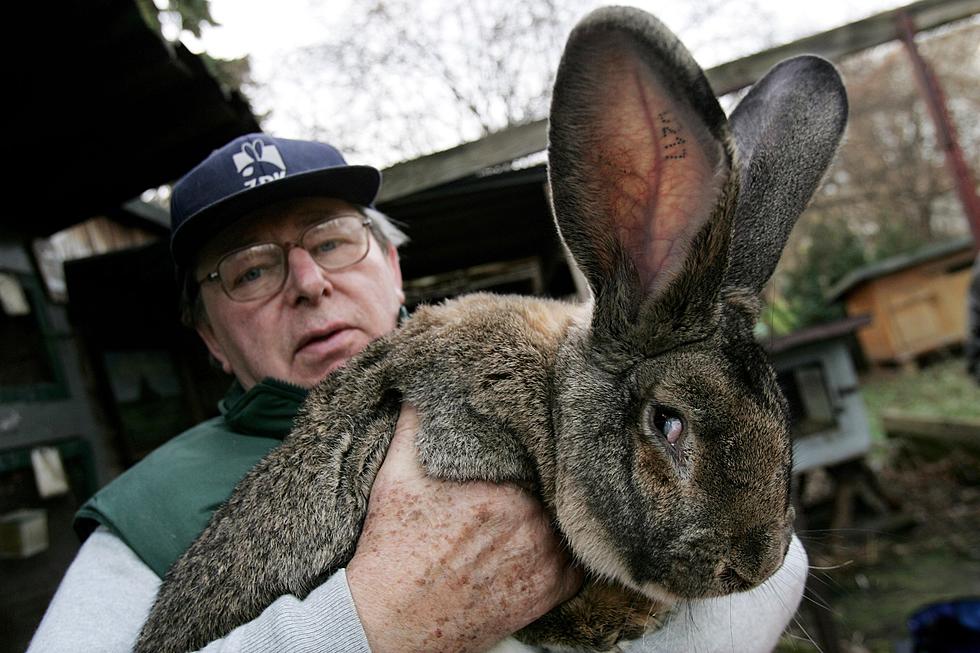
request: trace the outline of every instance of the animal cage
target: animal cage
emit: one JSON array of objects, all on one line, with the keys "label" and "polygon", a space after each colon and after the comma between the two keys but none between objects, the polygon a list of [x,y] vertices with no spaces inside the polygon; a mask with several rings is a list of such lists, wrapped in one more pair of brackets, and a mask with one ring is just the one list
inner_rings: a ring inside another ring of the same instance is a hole
[{"label": "animal cage", "polygon": [[867,322],[867,318],[852,318],[799,331],[766,343],[780,385],[789,403],[794,457],[794,473],[801,473],[817,467],[830,466],[863,456],[870,449],[871,436],[865,407],[858,388],[857,376],[848,344],[848,338],[855,330]]}]

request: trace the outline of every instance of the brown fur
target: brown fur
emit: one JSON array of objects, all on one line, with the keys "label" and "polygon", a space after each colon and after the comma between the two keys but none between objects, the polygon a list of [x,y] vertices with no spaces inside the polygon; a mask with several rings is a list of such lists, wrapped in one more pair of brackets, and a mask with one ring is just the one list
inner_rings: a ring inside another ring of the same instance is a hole
[{"label": "brown fur", "polygon": [[[678,40],[653,18],[637,10],[617,8],[595,12],[573,31],[558,74],[551,113],[549,177],[558,229],[590,284],[594,300],[584,307],[556,301],[476,295],[420,310],[399,330],[376,342],[311,392],[292,434],[246,476],[200,537],[169,571],[136,650],[179,651],[198,647],[253,618],[284,592],[301,597],[350,559],[363,522],[371,486],[387,450],[402,400],[416,404],[421,419],[417,443],[421,465],[435,478],[521,483],[538,494],[588,577],[582,592],[518,634],[524,641],[562,648],[605,650],[659,625],[675,599],[716,596],[757,586],[779,568],[789,542],[793,515],[788,496],[791,455],[785,405],[766,357],[752,335],[759,293],[775,264],[790,228],[824,172],[842,132],[847,103],[837,73],[823,60],[805,56],[780,65],[751,91],[728,123],[703,75]],[[657,429],[664,412],[683,421],[683,436],[673,445]]]}]

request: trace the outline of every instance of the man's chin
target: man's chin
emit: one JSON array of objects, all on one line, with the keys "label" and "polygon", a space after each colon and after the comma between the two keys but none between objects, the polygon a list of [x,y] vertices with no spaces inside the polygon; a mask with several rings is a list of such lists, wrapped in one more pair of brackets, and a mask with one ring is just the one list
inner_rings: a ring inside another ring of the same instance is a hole
[{"label": "man's chin", "polygon": [[334,335],[332,338],[317,341],[309,344],[296,353],[293,361],[294,383],[302,380],[301,385],[311,387],[336,370],[344,366],[347,362],[367,345],[367,341],[361,342],[360,333],[355,330],[351,329]]}]

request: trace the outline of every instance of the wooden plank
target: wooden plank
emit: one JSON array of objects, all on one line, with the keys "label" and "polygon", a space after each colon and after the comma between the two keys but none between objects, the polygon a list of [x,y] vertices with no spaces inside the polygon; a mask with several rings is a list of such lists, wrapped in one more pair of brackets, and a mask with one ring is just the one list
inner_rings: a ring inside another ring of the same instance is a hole
[{"label": "wooden plank", "polygon": [[931,417],[895,412],[887,412],[882,415],[882,426],[889,437],[900,438],[943,449],[962,448],[980,454],[980,418],[953,418]]},{"label": "wooden plank", "polygon": [[547,120],[541,120],[505,129],[479,140],[462,144],[451,149],[391,166],[383,171],[383,185],[377,202],[382,203],[476,173],[492,165],[507,162],[545,149],[547,137]]},{"label": "wooden plank", "polygon": [[[907,11],[920,32],[980,13],[980,0],[923,0],[898,9],[880,13],[865,19],[760,52],[707,70],[706,75],[719,96],[737,90],[753,83],[777,62],[788,57],[805,53],[818,54],[832,60],[896,39],[897,31],[895,16],[898,11]],[[382,203],[477,173],[484,169],[544,150],[547,146],[547,119],[505,129],[473,142],[395,165],[384,170],[384,182],[378,201]]]}]

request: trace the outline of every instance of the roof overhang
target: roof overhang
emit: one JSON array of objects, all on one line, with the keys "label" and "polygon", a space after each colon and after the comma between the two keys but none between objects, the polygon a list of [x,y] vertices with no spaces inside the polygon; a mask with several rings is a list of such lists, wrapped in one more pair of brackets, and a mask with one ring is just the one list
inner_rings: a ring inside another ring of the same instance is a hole
[{"label": "roof overhang", "polygon": [[19,59],[26,100],[17,95],[23,115],[13,121],[15,174],[21,181],[14,190],[26,198],[29,211],[8,212],[0,225],[0,232],[20,236],[43,236],[119,206],[148,189],[170,182],[227,140],[259,128],[246,100],[238,93],[225,90],[206,68],[203,61],[180,44],[168,44],[143,19],[133,0],[99,0],[66,4],[27,3],[32,20],[22,24],[42,27],[29,53]]}]

